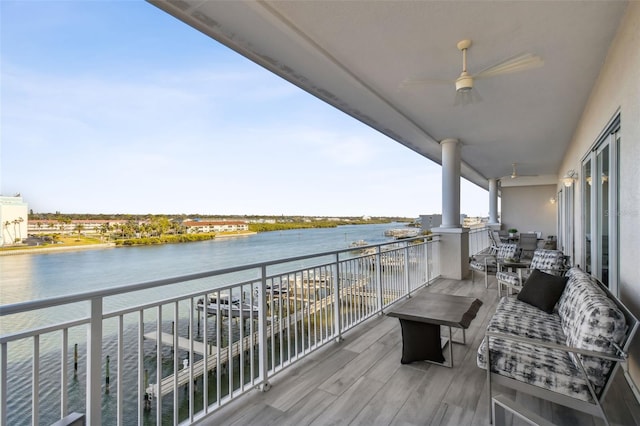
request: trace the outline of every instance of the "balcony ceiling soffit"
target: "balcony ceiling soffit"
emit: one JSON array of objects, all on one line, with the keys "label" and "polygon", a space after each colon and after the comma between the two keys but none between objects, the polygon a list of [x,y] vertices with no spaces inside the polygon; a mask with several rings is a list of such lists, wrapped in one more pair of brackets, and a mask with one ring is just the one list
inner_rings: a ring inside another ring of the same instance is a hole
[{"label": "balcony ceiling soffit", "polygon": [[[515,161],[521,174],[556,175],[561,161],[627,5],[623,2],[562,1],[550,2],[478,2],[316,1],[208,2],[185,0],[151,1],[155,5],[319,98],[331,104],[431,160],[440,163],[440,147],[437,141],[452,137],[462,141],[462,176],[486,188],[486,179],[508,175]],[[475,86],[483,99],[479,103],[454,107],[455,90],[452,84],[429,84],[422,87],[399,88],[406,78],[432,78],[455,79],[461,71],[461,57],[455,43],[469,37],[473,43],[468,52],[468,67],[471,74],[520,53],[532,53],[543,57],[544,67],[476,81]]]}]

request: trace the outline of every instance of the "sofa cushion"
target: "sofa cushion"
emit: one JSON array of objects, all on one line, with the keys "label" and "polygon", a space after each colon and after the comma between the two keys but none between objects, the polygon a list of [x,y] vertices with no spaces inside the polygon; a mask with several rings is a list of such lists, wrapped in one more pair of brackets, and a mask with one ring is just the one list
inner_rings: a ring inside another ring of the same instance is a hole
[{"label": "sofa cushion", "polygon": [[530,267],[532,269],[537,269],[545,271],[554,275],[560,275],[564,260],[562,251],[555,250],[537,249],[534,253]]},{"label": "sofa cushion", "polygon": [[[565,290],[558,303],[558,312],[567,341],[568,346],[611,354],[616,354],[614,343],[619,344],[625,336],[626,328],[626,321],[623,314],[612,300],[598,286],[592,277],[575,266],[566,274],[569,279]],[[584,356],[580,356],[590,379],[597,387],[603,386],[612,363],[598,358]]]},{"label": "sofa cushion", "polygon": [[519,286],[519,278],[517,273],[506,271],[499,271],[496,275],[497,280],[501,282],[506,283],[513,286]]},{"label": "sofa cushion", "polygon": [[[510,378],[586,401],[591,401],[586,382],[569,355],[565,352],[491,337],[490,341],[491,371]],[[489,322],[487,330],[523,337],[538,339],[547,342],[564,345],[566,338],[558,315],[548,313],[514,298],[505,297],[500,300],[497,310]],[[479,367],[486,368],[486,337],[478,348],[477,363]]]},{"label": "sofa cushion", "polygon": [[522,289],[517,296],[518,300],[522,301],[538,308],[548,313],[552,313],[556,304],[560,298],[565,288],[568,278],[549,274],[535,269],[531,274],[524,284]]},{"label": "sofa cushion", "polygon": [[[480,260],[472,259],[470,262],[469,267],[474,270],[479,271],[485,271],[485,264],[484,260]],[[494,264],[496,263],[494,262],[493,262]]]}]

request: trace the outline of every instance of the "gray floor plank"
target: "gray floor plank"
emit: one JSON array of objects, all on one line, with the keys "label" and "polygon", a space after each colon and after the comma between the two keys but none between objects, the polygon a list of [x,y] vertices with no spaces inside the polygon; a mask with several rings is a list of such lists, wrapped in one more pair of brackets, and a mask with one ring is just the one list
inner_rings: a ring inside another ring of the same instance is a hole
[{"label": "gray floor plank", "polygon": [[294,405],[281,416],[276,419],[270,424],[281,426],[290,425],[292,426],[307,425],[323,415],[337,398],[336,396],[319,389],[314,389],[308,396]]},{"label": "gray floor plank", "polygon": [[349,424],[370,401],[378,390],[384,386],[384,383],[370,378],[360,377],[357,381],[329,406],[325,413],[318,417],[310,424],[315,426],[344,425]]},{"label": "gray floor plank", "polygon": [[341,349],[339,351],[325,352],[326,357],[324,361],[317,364],[310,370],[296,379],[291,381],[286,381],[275,389],[270,390],[269,394],[274,391],[274,395],[268,395],[271,401],[271,405],[281,410],[286,411],[316,388],[318,384],[325,380],[327,374],[331,374],[338,370],[355,358],[359,354]]},{"label": "gray floor plank", "polygon": [[416,373],[413,369],[407,367],[397,369],[396,372],[375,395],[370,402],[360,412],[353,422],[354,424],[373,425],[375,424],[386,425],[390,423],[401,408],[403,403],[415,390],[422,382],[422,375]]},{"label": "gray floor plank", "polygon": [[350,342],[344,348],[359,353],[362,352],[376,342],[390,330],[394,329],[396,320],[385,316],[386,317],[380,317],[380,321],[368,331],[357,339]]},{"label": "gray floor plank", "polygon": [[401,408],[397,413],[391,423],[392,425],[411,424],[422,425],[430,423],[432,418],[440,405],[445,391],[448,389],[454,377],[451,373],[451,369],[427,363],[415,363],[408,367],[416,370],[416,375],[421,374],[421,382],[414,392],[410,393]]},{"label": "gray floor plank", "polygon": [[337,371],[327,379],[319,384],[319,388],[335,395],[340,395],[356,381],[365,374],[368,370],[393,349],[376,341],[366,350],[361,353],[356,357]]},{"label": "gray floor plank", "polygon": [[224,423],[233,426],[262,426],[270,423],[282,415],[282,411],[276,409],[268,405],[262,404],[247,407],[247,409],[234,421],[229,421]]}]

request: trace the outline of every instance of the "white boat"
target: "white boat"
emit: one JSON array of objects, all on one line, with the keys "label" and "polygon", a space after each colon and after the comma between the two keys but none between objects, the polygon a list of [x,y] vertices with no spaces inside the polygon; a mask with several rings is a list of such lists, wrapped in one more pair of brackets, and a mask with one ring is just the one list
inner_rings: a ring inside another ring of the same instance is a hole
[{"label": "white boat", "polygon": [[[221,294],[219,299],[214,295],[209,296],[206,310],[208,315],[217,315],[219,311],[221,316],[239,317],[241,314],[245,319],[252,318],[257,319],[259,314],[259,310],[257,306],[253,306],[249,304],[242,303],[239,297],[235,296],[230,299],[229,295]],[[204,300],[200,298],[197,302],[197,308],[200,312],[204,310]]]},{"label": "white boat", "polygon": [[413,238],[419,235],[420,229],[391,229],[384,232],[384,235],[388,237],[393,237],[397,239]]},{"label": "white boat", "polygon": [[352,242],[349,247],[352,248],[356,248],[364,246],[366,246],[369,244],[364,240],[358,240]]},{"label": "white boat", "polygon": [[274,284],[267,284],[266,288],[268,296],[272,295],[275,297],[282,296],[286,296],[287,292],[288,294],[288,289],[286,284],[282,284],[277,282],[272,283]]}]

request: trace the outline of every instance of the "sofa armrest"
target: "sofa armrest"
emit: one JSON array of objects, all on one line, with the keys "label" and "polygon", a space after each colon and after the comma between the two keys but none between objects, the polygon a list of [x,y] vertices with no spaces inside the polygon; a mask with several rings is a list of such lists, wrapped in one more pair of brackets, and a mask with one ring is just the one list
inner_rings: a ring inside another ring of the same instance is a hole
[{"label": "sofa armrest", "polygon": [[[485,335],[488,338],[499,338],[505,340],[516,341],[522,343],[534,345],[541,347],[563,351],[568,353],[572,353],[599,358],[616,362],[623,362],[626,360],[627,354],[623,352],[617,356],[595,351],[587,350],[543,341],[543,340],[518,336],[508,334],[499,332],[487,331]],[[620,348],[616,345],[615,345],[618,349],[620,353]]]}]

